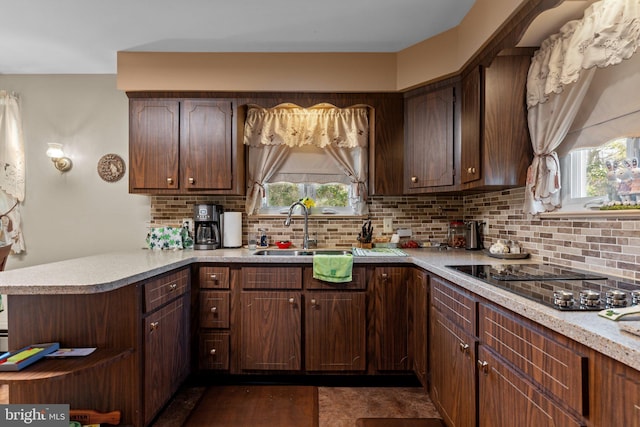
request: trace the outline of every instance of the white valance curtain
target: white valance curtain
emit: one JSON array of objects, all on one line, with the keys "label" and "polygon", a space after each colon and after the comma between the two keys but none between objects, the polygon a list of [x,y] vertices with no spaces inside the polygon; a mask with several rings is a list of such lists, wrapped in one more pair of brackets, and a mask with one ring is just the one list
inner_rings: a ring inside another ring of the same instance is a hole
[{"label": "white valance curtain", "polygon": [[0,90],[0,164],[4,167],[0,168],[0,217],[2,228],[2,239],[8,243],[13,243],[12,249],[13,253],[19,253],[26,249],[21,229],[21,207],[25,194],[25,158],[21,116],[17,95]]},{"label": "white valance curtain", "polygon": [[264,196],[264,185],[277,173],[294,148],[312,145],[323,149],[335,162],[354,187],[353,193],[360,199],[356,213],[364,215],[366,208],[368,169],[368,147],[369,133],[368,106],[358,106],[340,108],[325,103],[306,108],[287,103],[271,108],[265,108],[254,105],[249,106],[245,123],[244,144],[249,146],[248,159],[248,193],[246,201],[246,214],[254,214],[261,205],[260,201]]},{"label": "white valance curtain", "polygon": [[524,211],[533,214],[554,210],[560,206],[560,168],[556,151],[566,136],[586,94],[597,69],[617,64],[630,57],[635,53],[640,42],[640,2],[636,0],[602,0],[587,7],[582,19],[568,22],[555,34],[546,39],[534,56],[529,71],[527,87],[528,121],[534,152],[534,158],[528,172]]}]

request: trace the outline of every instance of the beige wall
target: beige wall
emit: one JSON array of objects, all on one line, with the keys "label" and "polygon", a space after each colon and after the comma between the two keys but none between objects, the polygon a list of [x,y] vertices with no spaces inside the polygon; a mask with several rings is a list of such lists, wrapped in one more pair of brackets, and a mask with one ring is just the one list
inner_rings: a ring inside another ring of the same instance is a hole
[{"label": "beige wall", "polygon": [[[116,78],[112,75],[71,76],[19,75],[0,75],[0,88],[15,92],[20,96],[26,159],[26,195],[23,207],[23,229],[27,250],[25,254],[9,257],[7,269],[13,269],[37,264],[113,251],[139,248],[143,246],[149,214],[149,197],[128,194],[128,173],[117,183],[108,183],[100,179],[97,173],[97,162],[103,154],[114,153],[120,155],[128,162],[128,101],[126,95],[116,89]],[[45,154],[48,142],[61,142],[74,163],[72,170],[64,174],[57,171]]]},{"label": "beige wall", "polygon": [[426,40],[397,53],[182,53],[118,51],[118,88],[125,91],[177,90],[220,91],[286,91],[375,92],[402,91],[446,75],[459,72],[462,67],[521,5],[526,0],[477,0],[461,24],[453,29]]}]

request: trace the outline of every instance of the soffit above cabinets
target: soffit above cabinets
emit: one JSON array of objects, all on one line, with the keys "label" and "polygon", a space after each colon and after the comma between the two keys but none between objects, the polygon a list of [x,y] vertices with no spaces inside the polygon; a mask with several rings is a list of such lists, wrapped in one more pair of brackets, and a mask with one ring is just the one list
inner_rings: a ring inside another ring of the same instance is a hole
[{"label": "soffit above cabinets", "polygon": [[531,24],[520,41],[517,47],[538,47],[544,39],[555,33],[567,22],[573,20],[582,18],[585,9],[598,0],[566,0],[556,7],[548,10],[540,14]]}]

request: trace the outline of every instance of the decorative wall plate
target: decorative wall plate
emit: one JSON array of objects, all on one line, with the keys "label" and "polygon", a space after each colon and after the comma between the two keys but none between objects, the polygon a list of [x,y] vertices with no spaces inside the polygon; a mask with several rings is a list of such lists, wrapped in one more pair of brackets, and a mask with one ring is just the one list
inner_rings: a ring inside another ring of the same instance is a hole
[{"label": "decorative wall plate", "polygon": [[99,175],[104,181],[111,182],[115,182],[119,180],[124,175],[126,168],[124,160],[118,155],[114,154],[107,154],[100,158],[98,163],[97,170]]}]

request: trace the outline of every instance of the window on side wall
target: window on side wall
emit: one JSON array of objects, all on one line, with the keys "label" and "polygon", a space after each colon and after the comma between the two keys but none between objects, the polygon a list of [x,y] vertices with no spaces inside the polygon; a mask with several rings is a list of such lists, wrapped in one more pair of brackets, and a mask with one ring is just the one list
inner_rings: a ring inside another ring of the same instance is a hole
[{"label": "window on side wall", "polygon": [[599,211],[640,209],[640,168],[638,162],[640,158],[640,137],[625,137],[613,139],[595,148],[582,148],[570,151],[561,161],[562,178],[563,210],[572,211],[580,211],[595,210]]},{"label": "window on side wall", "polygon": [[292,148],[285,162],[264,186],[265,194],[263,204],[259,210],[259,214],[276,214],[287,213],[291,204],[303,198],[307,197],[313,200],[315,205],[310,211],[311,214],[324,214],[353,215],[357,211],[356,206],[360,202],[360,198],[354,194],[350,179],[334,160],[323,150],[310,144],[305,146]]}]

